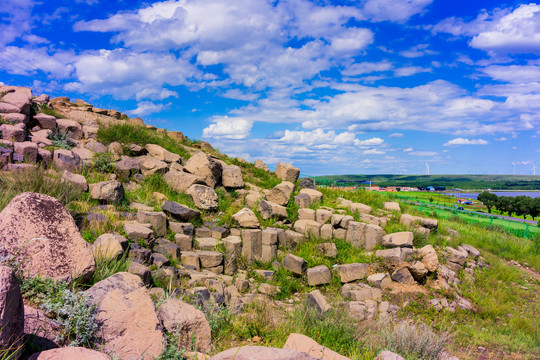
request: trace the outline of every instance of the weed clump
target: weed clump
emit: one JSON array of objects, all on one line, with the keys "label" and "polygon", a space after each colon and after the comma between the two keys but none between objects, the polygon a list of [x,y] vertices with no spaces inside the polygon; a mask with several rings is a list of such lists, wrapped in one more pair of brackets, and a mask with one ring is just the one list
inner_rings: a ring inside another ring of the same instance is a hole
[{"label": "weed clump", "polygon": [[47,138],[52,141],[53,146],[68,150],[69,150],[76,146],[76,144],[71,140],[72,136],[71,132],[62,130],[61,130],[57,128],[51,132],[48,136]]},{"label": "weed clump", "polygon": [[116,167],[111,153],[97,153],[93,155],[92,160],[92,165],[94,170],[97,171],[104,173],[110,173],[114,172]]},{"label": "weed clump", "polygon": [[423,360],[437,360],[440,354],[451,337],[451,333],[447,331],[437,334],[425,324],[416,324],[403,321],[392,328],[387,323],[383,328],[381,332],[381,348],[398,353],[402,356]]}]

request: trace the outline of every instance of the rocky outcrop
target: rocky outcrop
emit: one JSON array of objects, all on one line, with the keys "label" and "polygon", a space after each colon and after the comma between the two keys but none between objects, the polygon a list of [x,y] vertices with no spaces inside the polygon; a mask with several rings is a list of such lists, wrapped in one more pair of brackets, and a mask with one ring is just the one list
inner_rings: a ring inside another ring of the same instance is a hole
[{"label": "rocky outcrop", "polygon": [[25,276],[32,276],[39,275],[59,280],[71,281],[73,278],[90,276],[94,272],[95,264],[91,247],[81,236],[73,218],[59,201],[46,195],[34,193],[22,193],[14,198],[0,214],[0,255],[16,258],[20,262],[20,268]]},{"label": "rocky outcrop", "polygon": [[121,272],[97,283],[86,291],[96,308],[96,319],[99,325],[98,332],[104,345],[101,351],[111,353],[125,360],[151,360],[160,355],[164,347],[162,333],[160,329],[160,323],[156,313],[154,304],[143,283],[139,277],[129,273]]}]

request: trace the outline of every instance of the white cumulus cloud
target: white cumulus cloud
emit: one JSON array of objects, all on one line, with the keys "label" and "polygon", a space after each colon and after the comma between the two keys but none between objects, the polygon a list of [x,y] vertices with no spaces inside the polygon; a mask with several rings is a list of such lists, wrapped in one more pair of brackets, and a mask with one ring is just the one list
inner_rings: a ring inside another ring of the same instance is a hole
[{"label": "white cumulus cloud", "polygon": [[225,116],[221,117],[215,117],[211,119],[213,123],[203,130],[203,138],[213,138],[236,139],[234,140],[244,139],[249,136],[253,123],[241,117],[232,117]]},{"label": "white cumulus cloud", "polygon": [[487,145],[488,143],[489,142],[483,139],[475,139],[459,138],[455,138],[442,145],[444,146],[448,146],[469,145]]}]

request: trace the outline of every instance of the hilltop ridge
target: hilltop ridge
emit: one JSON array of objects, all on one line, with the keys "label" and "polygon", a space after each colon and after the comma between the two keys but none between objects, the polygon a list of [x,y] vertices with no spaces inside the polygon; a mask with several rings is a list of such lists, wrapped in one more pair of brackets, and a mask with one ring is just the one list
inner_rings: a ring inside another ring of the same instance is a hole
[{"label": "hilltop ridge", "polygon": [[[63,359],[75,358],[168,359],[338,359],[457,359],[472,359],[486,352],[532,359],[539,355],[537,324],[540,257],[539,242],[518,238],[499,230],[464,223],[458,219],[439,219],[436,213],[423,214],[403,203],[366,191],[344,191],[316,186],[312,178],[299,178],[300,169],[280,161],[273,172],[260,159],[253,163],[221,153],[206,142],[188,139],[179,131],[168,131],[144,124],[144,120],[63,97],[34,96],[29,88],[0,86],[0,312],[10,315],[0,321],[0,358]],[[490,328],[489,334],[479,333],[478,327]]]}]

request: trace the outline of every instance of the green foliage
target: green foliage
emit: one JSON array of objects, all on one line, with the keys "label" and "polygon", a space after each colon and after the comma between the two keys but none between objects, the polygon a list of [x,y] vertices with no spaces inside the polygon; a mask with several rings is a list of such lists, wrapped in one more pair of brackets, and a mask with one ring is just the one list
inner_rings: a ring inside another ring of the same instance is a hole
[{"label": "green foliage", "polygon": [[126,193],[126,198],[131,202],[137,202],[152,206],[156,206],[161,212],[160,206],[162,205],[157,203],[154,197],[154,192],[158,192],[164,194],[169,200],[174,201],[192,208],[195,208],[195,204],[190,196],[184,193],[179,193],[175,191],[168,185],[160,174],[155,173],[149,176],[146,176],[138,189],[134,191]]},{"label": "green foliage", "polygon": [[275,298],[280,300],[283,299],[290,298],[294,293],[301,292],[306,288],[302,280],[294,277],[290,271],[280,268],[274,273],[270,284],[279,286],[282,290],[277,294],[276,294]]},{"label": "green foliage", "polygon": [[204,313],[211,329],[212,340],[214,343],[219,341],[230,331],[231,325],[231,314],[228,309],[228,308],[208,303],[204,303],[204,305],[198,308]]},{"label": "green foliage", "polygon": [[98,325],[95,316],[95,307],[91,302],[88,296],[84,294],[65,289],[60,299],[49,299],[43,302],[41,307],[55,317],[55,319],[62,327],[61,331],[56,340],[62,345],[79,346],[91,346],[96,340]]},{"label": "green foliage", "polygon": [[352,358],[368,351],[367,347],[358,333],[358,327],[356,321],[349,316],[347,312],[337,308],[333,308],[323,314],[319,314],[317,310],[308,303],[304,303],[303,306],[297,307],[291,320],[297,327],[294,332],[304,334],[321,344],[341,354],[347,354],[347,356]]},{"label": "green foliage", "polygon": [[478,195],[477,200],[482,202],[488,209],[488,212],[491,213],[491,209],[497,205],[498,197],[496,194],[491,193],[487,191],[484,191]]},{"label": "green foliage", "polygon": [[118,272],[127,272],[131,263],[132,259],[128,257],[126,252],[123,256],[110,259],[108,259],[102,256],[95,256],[96,265],[96,269],[91,278],[88,285],[91,286],[98,282],[107,278]]},{"label": "green foliage", "polygon": [[45,104],[43,104],[40,106],[36,104],[34,104],[33,109],[35,113],[42,113],[44,114],[53,116],[58,119],[64,118],[64,116],[63,116],[55,110],[51,108]]},{"label": "green foliage", "polygon": [[293,196],[292,195],[287,204],[286,208],[287,212],[287,216],[290,221],[294,223],[298,218],[298,213],[299,207],[296,203]]},{"label": "green foliage", "polygon": [[535,233],[531,240],[532,242],[532,250],[534,254],[539,255],[540,255],[540,232],[536,233]]},{"label": "green foliage", "polygon": [[68,284],[64,282],[56,282],[52,279],[38,277],[26,278],[19,278],[21,294],[24,298],[28,299],[48,312],[51,317],[62,326],[57,339],[61,345],[82,346],[87,346],[91,345],[95,342],[98,326],[94,316],[95,308],[90,302],[87,296],[75,290],[68,289]]},{"label": "green foliage", "polygon": [[108,145],[112,142],[117,141],[124,144],[136,144],[142,146],[149,144],[155,144],[161,146],[167,150],[188,159],[190,158],[190,153],[178,142],[169,137],[165,134],[159,134],[154,130],[138,125],[124,124],[115,124],[107,126],[100,126],[97,134],[98,140]]},{"label": "green foliage", "polygon": [[76,146],[76,144],[71,140],[72,136],[72,134],[68,131],[61,130],[57,128],[56,128],[48,135],[48,139],[52,142],[53,146],[64,149],[69,150]]},{"label": "green foliage", "polygon": [[186,350],[181,347],[178,337],[173,334],[167,334],[166,344],[165,348],[163,352],[156,360],[184,360],[188,358],[185,356]]},{"label": "green foliage", "polygon": [[383,328],[381,336],[381,348],[389,350],[407,358],[411,357],[415,359],[424,360],[437,360],[440,354],[450,339],[451,335],[449,332],[441,332],[441,334],[437,334],[425,324],[412,324],[406,321],[404,321],[392,327],[388,324]]},{"label": "green foliage", "polygon": [[59,178],[47,176],[44,169],[38,168],[26,170],[23,177],[16,174],[5,172],[0,172],[0,198],[0,211],[17,195],[24,192],[33,192],[45,194],[53,197],[57,199],[65,206],[72,201],[77,199],[80,195],[79,191],[67,183],[63,183]]},{"label": "green foliage", "polygon": [[115,164],[113,159],[113,155],[110,153],[97,153],[92,156],[92,166],[95,171],[98,171],[104,173],[113,173],[115,169]]}]

